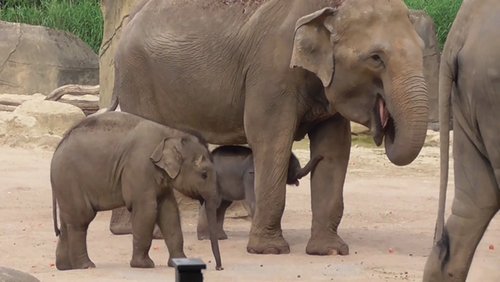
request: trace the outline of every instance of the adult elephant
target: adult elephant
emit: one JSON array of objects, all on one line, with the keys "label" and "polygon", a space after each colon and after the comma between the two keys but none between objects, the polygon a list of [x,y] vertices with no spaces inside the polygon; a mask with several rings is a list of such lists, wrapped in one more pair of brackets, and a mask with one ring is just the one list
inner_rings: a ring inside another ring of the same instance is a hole
[{"label": "adult elephant", "polygon": [[[449,33],[442,56],[439,82],[440,104],[441,156],[441,188],[439,210],[435,237],[436,243],[427,261],[424,273],[424,281],[465,281],[477,246],[491,220],[500,208],[500,52],[500,17],[500,2],[493,0],[465,0],[460,9]],[[450,215],[444,227],[445,200],[448,176],[450,101],[453,113],[453,142],[455,189],[455,196]]]},{"label": "adult elephant", "polygon": [[350,151],[350,119],[371,128],[376,144],[380,145],[384,139],[387,156],[395,165],[405,165],[416,159],[425,139],[428,111],[426,85],[422,72],[422,42],[413,28],[409,18],[409,11],[402,1],[372,0],[259,0],[239,1],[217,0],[149,0],[142,3],[130,17],[130,21],[124,29],[116,56],[116,76],[112,109],[119,102],[122,110],[177,128],[198,131],[211,143],[220,144],[249,143],[254,154],[256,197],[257,202],[247,248],[249,253],[289,253],[289,245],[282,236],[281,221],[285,203],[285,185],[292,144],[308,135],[310,140],[311,159],[324,156],[312,174],[312,233],[305,252],[311,254],[348,254],[348,246],[336,233],[343,214],[343,188]]}]

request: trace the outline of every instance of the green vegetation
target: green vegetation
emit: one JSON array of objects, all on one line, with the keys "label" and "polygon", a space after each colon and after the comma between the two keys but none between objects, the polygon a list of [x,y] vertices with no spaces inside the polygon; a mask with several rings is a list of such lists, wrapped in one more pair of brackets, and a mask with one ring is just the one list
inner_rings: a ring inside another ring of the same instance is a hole
[{"label": "green vegetation", "polygon": [[35,25],[41,25],[56,29],[70,32],[74,34],[90,45],[95,52],[98,52],[102,40],[103,20],[100,8],[99,0],[4,0],[0,0],[0,20],[25,23]]},{"label": "green vegetation", "polygon": [[441,47],[443,47],[446,37],[453,22],[463,0],[404,0],[410,9],[414,9],[423,10],[427,12],[433,19],[436,25],[439,40]]},{"label": "green vegetation", "polygon": [[[103,21],[99,5],[100,0],[0,0],[0,20],[26,23],[30,24],[47,26],[51,28],[68,31],[76,35],[86,41],[97,53],[102,39],[102,31]],[[411,9],[420,9],[424,10],[433,18],[436,23],[439,41],[442,47],[457,12],[463,0],[404,0]]]}]

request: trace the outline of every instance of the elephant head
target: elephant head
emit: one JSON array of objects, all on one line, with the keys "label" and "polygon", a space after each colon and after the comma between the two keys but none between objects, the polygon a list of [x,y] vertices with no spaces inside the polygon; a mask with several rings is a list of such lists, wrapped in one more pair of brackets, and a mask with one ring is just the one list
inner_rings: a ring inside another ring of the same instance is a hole
[{"label": "elephant head", "polygon": [[168,138],[158,145],[151,158],[155,165],[165,171],[168,175],[172,182],[171,183],[174,189],[191,198],[206,202],[206,209],[212,250],[216,261],[216,270],[222,270],[218,241],[216,212],[221,200],[217,189],[216,178],[216,172],[206,143],[199,138],[191,137],[182,137],[178,138]]},{"label": "elephant head", "polygon": [[333,111],[339,113],[346,118],[371,128],[375,143],[379,146],[384,139],[387,157],[396,165],[405,165],[411,163],[417,156],[422,148],[426,133],[428,110],[427,86],[423,76],[423,43],[410,22],[409,10],[401,0],[348,0],[335,7],[327,7],[300,18],[296,24],[290,67],[300,67],[315,74],[323,85],[325,94]]}]

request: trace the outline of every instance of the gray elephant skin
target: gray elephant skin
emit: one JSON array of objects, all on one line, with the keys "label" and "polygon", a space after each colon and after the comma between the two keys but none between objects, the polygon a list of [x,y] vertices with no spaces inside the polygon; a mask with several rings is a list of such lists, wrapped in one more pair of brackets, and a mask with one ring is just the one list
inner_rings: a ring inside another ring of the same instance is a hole
[{"label": "gray elephant skin", "polygon": [[[148,254],[152,240],[153,228],[156,222],[165,236],[165,242],[169,252],[168,266],[172,266],[172,258],[184,258],[183,239],[177,203],[173,194],[173,188],[189,197],[206,201],[208,221],[216,226],[216,209],[220,201],[216,188],[216,176],[206,143],[194,136],[127,113],[109,112],[89,117],[68,131],[58,146],[53,156],[50,175],[53,194],[53,211],[55,232],[59,237],[56,250],[56,267],[61,270],[92,268],[96,266],[88,257],[86,243],[87,228],[98,212],[124,206],[132,212],[133,251],[130,267],[152,268],[154,264]],[[216,269],[222,269],[217,238],[214,227],[211,231],[211,243],[216,262]],[[58,228],[56,203],[59,207],[61,228]]]},{"label": "gray elephant skin", "polygon": [[[244,200],[250,211],[251,218],[255,212],[254,168],[252,149],[241,146],[220,146],[212,151],[211,154],[216,172],[217,180],[217,189],[222,201],[217,210],[218,239],[220,240],[228,238],[223,228],[225,215],[227,208],[231,205],[233,201]],[[318,156],[309,162],[302,168],[297,157],[292,153],[290,157],[286,184],[298,186],[301,178],[312,172],[318,163],[324,157]],[[204,203],[200,208],[198,219],[197,232],[198,240],[209,239],[209,228]]]},{"label": "gray elephant skin", "polygon": [[[500,208],[500,46],[500,2],[493,0],[465,0],[462,5],[452,26],[443,50],[440,73],[440,124],[441,146],[441,184],[438,217],[436,224],[435,244],[425,266],[424,281],[465,281],[476,249],[491,220]],[[450,106],[453,114],[453,146],[455,195],[451,209],[451,213],[446,222],[444,216],[448,175]]]},{"label": "gray elephant skin", "polygon": [[201,0],[182,1],[170,0],[148,0],[141,3],[130,16],[130,20],[123,30],[115,60],[115,85],[110,110],[120,105],[121,110],[179,129],[198,131],[209,143],[223,145],[248,144],[254,152],[256,207],[247,246],[247,252],[272,254],[289,253],[289,245],[282,234],[281,220],[285,203],[285,186],[292,143],[309,135],[311,157],[324,156],[311,179],[312,217],[311,236],[306,248],[306,253],[315,255],[348,254],[348,246],[337,232],[343,213],[343,188],[350,152],[350,120],[370,127],[376,144],[385,143],[386,155],[395,165],[406,165],[413,161],[419,153],[425,139],[428,113],[426,82],[423,76],[422,49],[423,43],[410,22],[408,9],[401,0],[253,0],[247,1]]}]

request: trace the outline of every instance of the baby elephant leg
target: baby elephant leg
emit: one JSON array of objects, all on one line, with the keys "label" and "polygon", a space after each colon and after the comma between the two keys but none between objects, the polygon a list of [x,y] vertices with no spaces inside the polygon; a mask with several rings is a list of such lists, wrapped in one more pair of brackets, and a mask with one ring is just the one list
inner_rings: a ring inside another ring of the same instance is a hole
[{"label": "baby elephant leg", "polygon": [[[62,270],[67,269],[81,269],[94,268],[95,264],[90,259],[87,252],[87,246],[86,242],[87,236],[87,230],[90,223],[95,217],[96,213],[88,202],[84,201],[74,201],[69,205],[66,203],[60,206],[61,232],[56,250],[56,260],[57,268]],[[75,192],[73,194],[74,199],[84,199],[83,193]],[[73,191],[80,191],[77,189],[70,189]]]},{"label": "baby elephant leg", "polygon": [[227,208],[232,204],[232,201],[229,201],[223,200],[217,210],[217,214],[218,234],[218,239],[220,240],[224,240],[228,238],[228,237],[223,228],[224,221]]},{"label": "baby elephant leg", "polygon": [[[123,207],[112,210],[112,214],[110,222],[110,231],[115,235],[119,235],[132,234],[132,225],[131,214],[126,207]],[[158,226],[156,224],[153,233],[153,239],[163,239],[163,236]]]},{"label": "baby elephant leg", "polygon": [[87,250],[86,240],[87,236],[88,224],[80,225],[72,225],[68,224],[67,226],[69,247],[69,256],[71,263],[72,269],[80,269],[95,268],[95,264],[91,261],[88,255]]},{"label": "baby elephant leg", "polygon": [[132,218],[133,240],[133,253],[130,265],[131,267],[144,268],[154,268],[155,264],[149,256],[149,251],[151,246],[153,230],[157,215],[157,203],[155,198],[151,199],[139,199],[132,204]]},{"label": "baby elephant leg", "polygon": [[[210,239],[209,229],[208,224],[205,206],[205,203],[199,207],[199,212],[197,230],[197,234],[198,240],[206,240]],[[217,224],[218,230],[217,232],[219,240],[224,240],[228,238],[227,235],[223,229],[223,225],[224,221],[225,213],[228,207],[231,205],[232,201],[222,200],[221,204],[217,210]]]},{"label": "baby elephant leg", "polygon": [[183,236],[182,232],[179,212],[176,200],[172,192],[170,192],[162,198],[159,202],[157,222],[160,228],[161,232],[165,235],[164,238],[166,244],[169,252],[169,256],[168,265],[172,267],[173,266],[172,259],[175,258],[185,258],[186,256],[183,251]]},{"label": "baby elephant leg", "polygon": [[59,270],[68,270],[72,269],[71,260],[70,262],[69,253],[69,249],[68,234],[67,225],[63,222],[62,223],[61,221],[60,232],[56,249],[56,268]]},{"label": "baby elephant leg", "polygon": [[132,226],[131,215],[129,211],[128,211],[126,207],[121,207],[112,210],[112,214],[110,222],[110,230],[113,234],[118,235],[128,234],[132,234]]}]

